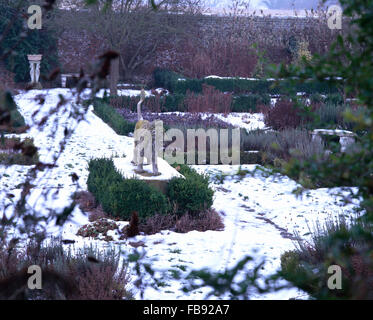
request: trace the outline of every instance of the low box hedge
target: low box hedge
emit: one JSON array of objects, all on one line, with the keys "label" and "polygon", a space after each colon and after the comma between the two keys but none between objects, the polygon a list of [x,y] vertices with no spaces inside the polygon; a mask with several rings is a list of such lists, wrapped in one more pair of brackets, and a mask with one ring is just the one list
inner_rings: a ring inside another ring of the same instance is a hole
[{"label": "low box hedge", "polygon": [[127,220],[129,220],[133,212],[136,211],[141,221],[156,214],[164,214],[170,211],[168,199],[159,191],[145,182],[137,179],[125,179],[116,169],[111,159],[94,159],[89,162],[89,174],[87,182],[88,189],[95,197],[107,214]]},{"label": "low box hedge", "polygon": [[176,214],[180,216],[187,214],[197,215],[212,207],[214,191],[209,186],[209,180],[207,176],[199,174],[196,171],[185,165],[178,165],[180,173],[186,178],[174,178],[170,180],[167,189],[167,196],[145,182],[137,179],[125,179],[116,169],[112,160],[103,158],[101,159],[92,159],[88,164],[89,174],[87,182],[88,191],[92,193],[105,212],[111,216],[129,220],[133,212],[136,211],[141,221],[156,214]]},{"label": "low box hedge", "polygon": [[195,215],[208,209],[213,205],[213,191],[209,186],[209,180],[208,176],[199,174],[193,169],[185,165],[176,165],[175,163],[174,167],[178,167],[179,171],[185,178],[176,178],[171,179],[168,185],[167,194],[171,202],[174,206],[176,213],[180,215],[188,213],[188,214]]},{"label": "low box hedge", "polygon": [[303,92],[307,94],[315,94],[313,93],[326,94],[337,93],[338,91],[337,87],[326,82],[322,82],[315,80],[294,83],[287,80],[281,80],[277,82],[273,80],[261,79],[226,78],[212,78],[194,79],[186,78],[174,72],[164,69],[156,69],[153,75],[156,85],[167,89],[174,93],[185,94],[189,91],[196,93],[202,93],[202,86],[204,83],[210,85],[223,92],[231,92],[237,95],[250,93],[253,94],[269,94],[274,95],[288,92],[287,89],[290,85],[296,92]]},{"label": "low box hedge", "polygon": [[134,132],[135,127],[135,123],[130,122],[126,120],[112,107],[103,100],[102,99],[98,99],[93,102],[94,109],[94,113],[98,116],[114,130],[117,134],[122,135],[128,135],[129,133]]}]

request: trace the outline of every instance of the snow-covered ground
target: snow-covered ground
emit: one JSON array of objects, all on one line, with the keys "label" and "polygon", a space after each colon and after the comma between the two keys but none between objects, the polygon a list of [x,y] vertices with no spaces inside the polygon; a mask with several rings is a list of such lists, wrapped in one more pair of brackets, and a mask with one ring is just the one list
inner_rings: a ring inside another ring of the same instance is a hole
[{"label": "snow-covered ground", "polygon": [[[248,131],[260,129],[265,129],[264,117],[262,113],[238,113],[232,112],[228,114],[218,113],[214,113],[213,116],[223,121],[236,127],[244,128],[248,130]],[[182,115],[180,116],[187,114],[184,112],[166,112],[163,114],[171,114]],[[204,119],[208,118],[212,115],[209,113],[201,113],[201,118]]]},{"label": "snow-covered ground", "polygon": [[[218,271],[232,266],[246,255],[253,255],[255,263],[265,260],[263,274],[269,274],[279,269],[281,253],[294,248],[293,239],[296,233],[309,238],[309,228],[318,221],[323,221],[326,217],[352,214],[353,205],[343,206],[341,198],[330,194],[339,190],[318,189],[306,192],[302,198],[298,198],[291,192],[298,186],[295,182],[284,176],[274,176],[268,177],[260,171],[240,179],[235,174],[239,166],[195,166],[198,172],[210,173],[215,194],[213,207],[222,214],[225,227],[223,231],[191,232],[184,234],[166,231],[150,236],[141,235],[131,239],[108,243],[76,236],[77,229],[89,220],[77,207],[73,212],[72,219],[61,230],[49,224],[48,229],[51,235],[75,240],[75,248],[87,244],[96,244],[103,247],[114,246],[124,253],[134,250],[131,244],[142,242],[143,246],[138,249],[145,251],[145,261],[151,262],[153,267],[158,270],[175,269],[184,272],[205,267]],[[58,167],[50,170],[47,176],[42,172],[27,202],[41,214],[48,215],[48,208],[62,209],[68,202],[71,195],[76,189],[76,184],[72,182],[70,174],[77,173],[79,177],[79,189],[86,190],[86,181],[88,176],[87,163],[91,157],[132,156],[133,138],[117,135],[114,131],[92,112],[91,107],[86,114],[86,121],[80,122],[57,163]],[[30,91],[16,96],[16,102],[27,123],[31,124],[32,115],[35,110],[40,110],[40,117],[57,104],[59,93],[71,99],[71,91],[67,89],[52,89],[40,91]],[[0,167],[0,213],[8,203],[14,202],[19,198],[20,190],[19,184],[24,180],[28,167],[22,166]],[[182,281],[165,279],[164,284],[157,289],[149,288],[145,290],[144,299],[203,299],[207,290],[196,290],[187,295],[181,291]],[[49,117],[45,131],[32,130],[22,136],[32,136],[39,151],[41,161],[50,161],[51,157],[50,152],[56,152],[59,141],[50,138],[54,117]],[[253,295],[255,299],[306,297],[296,289],[287,289],[276,293],[263,295]],[[38,196],[48,187],[60,191],[55,197],[50,196],[46,202]],[[46,94],[46,101],[43,107],[32,99],[37,94]],[[255,165],[245,165],[241,168],[253,172]],[[223,173],[227,176],[221,184],[215,177],[221,177]],[[65,114],[58,114],[59,119],[63,121]],[[62,138],[62,131],[57,133],[57,137]],[[12,214],[9,207],[5,214]],[[236,125],[242,125],[237,119]],[[232,116],[232,121],[239,116]],[[10,193],[15,197],[7,197]],[[140,297],[136,291],[136,298]]]},{"label": "snow-covered ground", "polygon": [[[236,113],[232,112],[227,115],[221,114],[214,114],[215,116],[221,120],[226,122],[236,127],[244,128],[249,131],[254,130],[260,129],[264,129],[265,127],[263,114],[259,113]],[[203,115],[203,117],[207,117],[209,115]]]}]

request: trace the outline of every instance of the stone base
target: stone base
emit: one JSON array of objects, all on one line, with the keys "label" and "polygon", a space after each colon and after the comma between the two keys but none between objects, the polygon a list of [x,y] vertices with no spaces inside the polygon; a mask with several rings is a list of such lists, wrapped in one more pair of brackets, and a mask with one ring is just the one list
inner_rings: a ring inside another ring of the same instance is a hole
[{"label": "stone base", "polygon": [[43,88],[40,82],[36,82],[38,83],[29,83],[28,87],[33,90],[42,90]]},{"label": "stone base", "polygon": [[124,158],[113,158],[113,161],[116,168],[123,176],[125,178],[136,178],[144,181],[149,185],[154,187],[166,195],[168,182],[174,177],[185,177],[178,172],[178,171],[168,164],[164,159],[158,158],[158,168],[161,175],[155,176],[152,173],[152,165],[144,165],[144,172],[140,173],[136,173],[137,166],[131,163],[131,158],[130,160],[128,156]]}]

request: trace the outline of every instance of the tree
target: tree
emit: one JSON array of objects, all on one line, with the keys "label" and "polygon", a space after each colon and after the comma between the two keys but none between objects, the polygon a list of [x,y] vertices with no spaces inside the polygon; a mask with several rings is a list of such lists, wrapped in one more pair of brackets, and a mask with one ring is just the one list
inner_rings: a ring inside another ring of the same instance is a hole
[{"label": "tree", "polygon": [[[2,18],[0,21],[0,34],[3,35],[0,44],[0,55],[4,55],[3,59],[8,70],[15,73],[15,82],[26,82],[30,80],[29,71],[29,63],[27,58],[27,54],[43,54],[41,66],[41,74],[46,75],[53,69],[57,67],[58,63],[57,50],[57,41],[55,36],[50,27],[53,16],[52,14],[45,14],[43,20],[43,28],[40,30],[31,30],[26,27],[26,19],[28,19],[26,2],[20,2],[22,5],[18,8],[14,2],[4,1],[0,1],[0,10],[2,14]],[[6,31],[9,22],[12,22],[12,27]]]},{"label": "tree", "polygon": [[94,34],[102,39],[104,48],[118,52],[119,56],[118,60],[114,60],[111,66],[111,76],[110,87],[112,96],[116,94],[116,84],[119,78],[118,69],[122,70],[125,79],[131,79],[136,70],[154,58],[154,54],[161,45],[174,40],[177,34],[186,33],[188,20],[179,18],[199,13],[199,0],[163,0],[158,3],[155,11],[150,1],[138,0],[126,0],[108,1],[98,0],[94,7],[85,7],[83,2],[79,0],[68,0],[63,2],[72,9],[67,12],[61,12],[58,24],[63,30],[66,26],[79,30],[85,30],[90,34]]},{"label": "tree", "polygon": [[[314,236],[314,243],[308,243],[294,251],[284,254],[282,258],[282,274],[285,278],[296,286],[306,291],[316,299],[372,299],[373,295],[372,259],[373,247],[373,84],[372,80],[373,68],[373,36],[372,1],[360,0],[340,0],[345,17],[349,18],[353,30],[342,38],[341,34],[327,55],[314,57],[311,64],[304,59],[303,68],[291,67],[281,67],[277,76],[301,80],[312,78],[338,85],[343,89],[346,96],[352,96],[357,98],[357,104],[365,107],[365,111],[356,115],[348,111],[344,115],[346,120],[355,122],[354,131],[359,134],[353,152],[339,154],[332,154],[326,162],[302,162],[294,161],[289,164],[286,170],[288,174],[302,175],[314,180],[328,181],[334,186],[353,186],[357,188],[357,193],[352,192],[344,198],[347,204],[354,199],[360,200],[361,217],[350,224],[345,222],[341,223],[329,222],[322,231]],[[343,270],[343,281],[342,290],[329,290],[325,278],[329,277],[327,271],[331,265],[339,265]]]}]

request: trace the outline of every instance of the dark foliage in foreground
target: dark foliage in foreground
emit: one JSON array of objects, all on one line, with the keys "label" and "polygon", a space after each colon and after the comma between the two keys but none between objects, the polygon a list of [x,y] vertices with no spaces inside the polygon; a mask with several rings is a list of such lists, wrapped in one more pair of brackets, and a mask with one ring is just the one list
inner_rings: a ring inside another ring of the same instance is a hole
[{"label": "dark foliage in foreground", "polygon": [[13,164],[22,165],[33,165],[39,162],[39,157],[36,146],[35,147],[32,139],[27,138],[23,141],[19,138],[0,138],[0,164],[5,165],[15,165]]},{"label": "dark foliage in foreground", "polygon": [[[324,227],[319,226],[312,233],[312,237],[310,242],[298,241],[296,250],[284,253],[281,258],[281,270],[280,274],[286,279],[293,283],[298,287],[307,292],[314,298],[319,299],[373,299],[373,259],[371,253],[371,249],[373,245],[373,231],[371,226],[360,223],[353,222],[352,225],[343,219],[339,221],[328,221]],[[341,266],[341,274],[342,278],[341,289],[332,290],[328,288],[328,279],[332,276],[328,272],[328,268],[333,265]]]},{"label": "dark foliage in foreground", "polygon": [[[129,276],[126,265],[119,267],[119,255],[112,251],[107,251],[102,254],[99,250],[92,248],[86,248],[74,253],[57,242],[42,246],[36,243],[30,242],[23,251],[19,249],[12,242],[0,248],[0,299],[14,299],[91,300],[116,300],[131,299],[131,294],[127,287],[129,280]],[[28,290],[27,281],[30,276],[27,272],[30,265],[37,265],[41,267],[42,273],[42,290]]]}]

